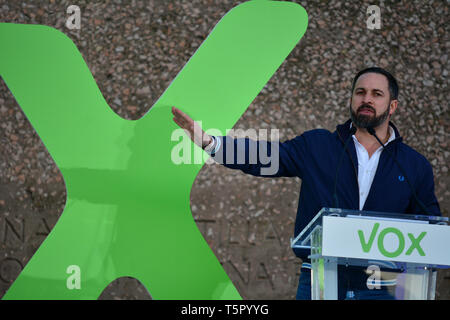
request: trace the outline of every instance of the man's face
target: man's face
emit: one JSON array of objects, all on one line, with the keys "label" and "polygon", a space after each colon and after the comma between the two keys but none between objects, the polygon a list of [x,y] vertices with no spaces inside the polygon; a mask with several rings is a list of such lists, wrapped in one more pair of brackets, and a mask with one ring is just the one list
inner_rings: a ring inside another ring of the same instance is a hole
[{"label": "man's face", "polygon": [[365,73],[358,78],[352,95],[350,107],[351,119],[355,126],[359,128],[364,128],[371,127],[375,128],[383,124],[396,109],[397,102],[396,100],[390,101],[390,96],[387,79],[384,75],[376,73]]}]

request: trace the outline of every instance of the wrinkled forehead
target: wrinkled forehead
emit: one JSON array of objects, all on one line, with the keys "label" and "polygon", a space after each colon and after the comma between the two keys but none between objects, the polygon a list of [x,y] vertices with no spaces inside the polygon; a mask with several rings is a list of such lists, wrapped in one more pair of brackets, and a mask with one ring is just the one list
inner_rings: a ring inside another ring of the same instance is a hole
[{"label": "wrinkled forehead", "polygon": [[362,88],[368,90],[372,90],[377,89],[387,93],[389,89],[389,85],[388,80],[384,75],[376,73],[365,73],[359,77],[355,84],[355,90],[359,88]]}]

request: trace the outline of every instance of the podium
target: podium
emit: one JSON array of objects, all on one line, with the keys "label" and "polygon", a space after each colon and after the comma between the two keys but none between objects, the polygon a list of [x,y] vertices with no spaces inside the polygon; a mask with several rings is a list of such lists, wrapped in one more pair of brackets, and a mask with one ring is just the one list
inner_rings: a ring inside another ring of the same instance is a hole
[{"label": "podium", "polygon": [[350,210],[333,208],[322,208],[306,227],[298,235],[295,239],[291,239],[291,248],[310,249],[311,271],[311,300],[364,299],[427,300],[435,300],[436,277],[437,269],[450,269],[450,237],[449,218],[446,217]]}]

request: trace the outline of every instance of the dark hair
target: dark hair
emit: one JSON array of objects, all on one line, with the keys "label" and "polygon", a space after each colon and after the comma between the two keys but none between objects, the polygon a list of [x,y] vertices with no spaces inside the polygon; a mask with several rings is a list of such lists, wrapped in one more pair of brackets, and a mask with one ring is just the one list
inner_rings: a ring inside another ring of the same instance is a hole
[{"label": "dark hair", "polygon": [[396,100],[398,97],[399,88],[396,80],[392,75],[392,74],[385,70],[381,68],[377,67],[371,67],[360,71],[357,74],[354,78],[352,84],[352,94],[354,89],[356,82],[360,76],[366,73],[376,73],[384,75],[387,78],[390,95],[390,100]]}]

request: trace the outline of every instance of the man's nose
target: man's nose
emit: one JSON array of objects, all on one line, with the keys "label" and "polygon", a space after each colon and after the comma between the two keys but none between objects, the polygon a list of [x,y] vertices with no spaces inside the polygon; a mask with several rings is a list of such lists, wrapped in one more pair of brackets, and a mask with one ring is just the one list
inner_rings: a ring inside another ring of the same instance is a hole
[{"label": "man's nose", "polygon": [[372,96],[368,93],[364,95],[363,99],[363,103],[366,104],[373,105],[373,100]]}]

